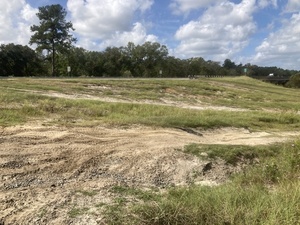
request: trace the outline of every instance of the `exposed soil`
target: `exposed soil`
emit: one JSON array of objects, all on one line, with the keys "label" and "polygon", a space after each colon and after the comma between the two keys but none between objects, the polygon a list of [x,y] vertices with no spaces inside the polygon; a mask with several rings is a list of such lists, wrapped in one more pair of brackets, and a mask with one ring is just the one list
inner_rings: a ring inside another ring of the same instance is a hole
[{"label": "exposed soil", "polygon": [[[195,183],[206,185],[215,185],[225,182],[230,174],[241,171],[242,165],[234,167],[227,165],[221,160],[213,161],[202,161],[198,158],[181,151],[185,145],[193,143],[234,145],[238,144],[249,145],[268,144],[287,140],[300,135],[300,133],[290,132],[272,133],[262,132],[252,133],[245,129],[226,128],[217,130],[200,131],[181,129],[150,128],[142,126],[118,127],[67,127],[45,126],[37,122],[20,126],[0,128],[0,224],[8,225],[25,224],[105,224],[105,219],[101,205],[109,205],[115,200],[116,195],[111,189],[116,186],[125,186],[143,189],[154,188],[158,190],[173,186]],[[86,212],[80,214],[80,210]],[[72,213],[77,212],[76,217]]]},{"label": "exposed soil", "polygon": [[151,104],[165,106],[173,106],[181,108],[185,108],[199,110],[213,110],[240,111],[247,111],[248,109],[232,107],[211,105],[201,102],[198,99],[198,102],[193,104],[190,103],[180,102],[168,99],[159,99],[159,101],[151,100],[139,100],[139,101],[132,99],[125,99],[120,96],[116,97],[116,96],[112,97],[86,94],[68,94],[51,91],[50,92],[40,91],[35,91],[23,89],[15,89],[13,90],[24,92],[28,92],[51,97],[71,99],[79,99],[96,100],[106,102],[130,103],[139,104]]},{"label": "exposed soil", "polygon": [[[0,129],[0,172],[0,218],[5,225],[10,224],[98,224],[105,220],[96,206],[100,204],[108,204],[114,200],[114,194],[110,191],[113,186],[119,185],[142,188],[163,188],[178,185],[185,185],[196,182],[208,185],[213,185],[224,182],[230,174],[242,168],[229,166],[220,160],[209,165],[207,170],[208,161],[201,161],[196,157],[186,154],[179,150],[189,143],[229,144],[266,144],[284,140],[298,134],[294,133],[288,133],[272,134],[263,132],[259,133],[252,133],[243,129],[225,129],[202,132],[201,135],[185,131],[181,129],[156,129],[138,126],[109,128],[104,127],[73,128],[44,126],[37,124],[4,128]],[[72,218],[69,212],[76,207],[87,208],[92,212]],[[92,197],[83,195],[84,191],[94,193]]]}]

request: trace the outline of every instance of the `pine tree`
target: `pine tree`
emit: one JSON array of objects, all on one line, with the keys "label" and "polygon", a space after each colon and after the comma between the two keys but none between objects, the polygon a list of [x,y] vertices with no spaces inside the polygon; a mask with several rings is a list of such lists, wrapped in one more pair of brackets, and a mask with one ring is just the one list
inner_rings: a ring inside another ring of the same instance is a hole
[{"label": "pine tree", "polygon": [[72,43],[77,41],[70,32],[72,30],[74,31],[73,25],[71,22],[67,22],[65,18],[67,14],[66,10],[62,6],[58,4],[56,5],[50,5],[39,7],[39,12],[36,14],[40,21],[40,24],[31,26],[31,31],[35,33],[32,35],[29,44],[37,44],[37,48],[36,50],[41,52],[45,49],[51,55],[52,71],[52,76],[54,76],[56,71],[55,62],[55,56],[56,52],[64,53],[68,51],[72,47]]}]

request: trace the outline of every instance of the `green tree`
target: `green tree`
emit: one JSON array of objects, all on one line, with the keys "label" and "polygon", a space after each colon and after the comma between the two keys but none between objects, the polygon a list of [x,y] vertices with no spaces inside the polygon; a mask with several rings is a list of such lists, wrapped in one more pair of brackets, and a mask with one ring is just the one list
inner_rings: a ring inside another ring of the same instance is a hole
[{"label": "green tree", "polygon": [[176,58],[173,56],[169,56],[163,61],[163,65],[162,69],[163,73],[162,76],[165,77],[187,77],[187,72],[186,65],[189,63],[185,63],[185,61],[178,58]]},{"label": "green tree", "polygon": [[85,70],[87,71],[87,75],[90,76],[100,77],[103,76],[104,72],[104,53],[102,52],[91,51],[86,53],[86,57]]},{"label": "green tree", "polygon": [[2,45],[0,47],[0,76],[33,76],[40,75],[43,71],[42,61],[40,56],[33,50],[27,46],[18,45],[12,44]]},{"label": "green tree", "polygon": [[286,85],[287,87],[296,88],[300,88],[300,73],[295,73],[297,74],[292,75],[289,80],[287,84]]},{"label": "green tree", "polygon": [[122,48],[121,52],[125,56],[126,66],[128,70],[130,70],[131,74],[135,77],[141,76],[146,77],[153,77],[160,76],[159,71],[164,69],[164,63],[168,56],[168,51],[167,47],[156,42],[146,42],[142,45],[135,46],[133,43],[129,42],[126,48]]},{"label": "green tree", "polygon": [[162,63],[166,58],[168,55],[168,50],[166,46],[161,44],[157,42],[146,42],[141,46],[144,48],[144,52],[145,54],[143,58],[143,63],[145,68],[144,75],[144,76],[149,77],[153,77],[158,76],[159,72],[162,68],[163,67],[163,63]]},{"label": "green tree", "polygon": [[121,48],[113,47],[107,47],[103,53],[104,61],[103,68],[105,72],[104,75],[110,77],[120,77],[122,74],[123,68],[125,64],[124,63],[125,56],[124,58],[123,55],[121,51]]},{"label": "green tree", "polygon": [[40,24],[31,26],[31,31],[35,33],[32,35],[29,44],[37,44],[37,51],[41,52],[44,50],[48,51],[48,54],[51,54],[52,72],[52,76],[54,76],[56,68],[55,67],[55,56],[56,52],[63,53],[67,52],[71,47],[73,42],[76,42],[76,37],[75,39],[71,33],[70,35],[70,30],[74,30],[73,26],[71,22],[67,22],[65,18],[67,14],[66,10],[62,6],[58,4],[56,5],[50,5],[39,7],[39,12],[36,14],[40,21]]},{"label": "green tree", "polygon": [[[71,76],[75,77],[82,76],[87,76],[89,75],[86,67],[87,59],[87,52],[85,49],[76,47],[72,47],[68,52],[68,54],[57,54],[56,58],[58,59],[57,65],[56,65],[60,76]],[[70,66],[71,71],[70,72],[66,69]]]},{"label": "green tree", "polygon": [[232,69],[236,68],[236,64],[229,59],[225,59],[224,64],[223,62],[223,67],[226,69]]},{"label": "green tree", "polygon": [[205,68],[206,64],[205,60],[201,57],[193,57],[195,58],[191,58],[187,60],[186,59],[186,63],[188,63],[187,67],[188,75],[206,75],[207,72],[206,72]]}]

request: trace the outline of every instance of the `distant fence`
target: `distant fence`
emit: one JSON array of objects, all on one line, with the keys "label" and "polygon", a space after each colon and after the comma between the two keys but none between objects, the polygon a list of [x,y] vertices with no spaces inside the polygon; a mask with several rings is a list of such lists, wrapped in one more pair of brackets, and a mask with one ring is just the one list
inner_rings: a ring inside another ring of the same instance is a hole
[{"label": "distant fence", "polygon": [[[221,77],[225,77],[224,75],[188,75],[188,78],[191,79],[207,78],[214,78]],[[227,77],[229,76],[226,76],[226,78]]]}]

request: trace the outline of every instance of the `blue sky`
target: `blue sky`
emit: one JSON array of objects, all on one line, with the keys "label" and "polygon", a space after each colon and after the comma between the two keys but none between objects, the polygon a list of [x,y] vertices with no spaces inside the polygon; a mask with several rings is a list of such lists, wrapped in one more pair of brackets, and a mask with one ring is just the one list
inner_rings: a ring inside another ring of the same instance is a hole
[{"label": "blue sky", "polygon": [[237,63],[249,63],[262,66],[275,66],[283,68],[300,70],[300,0],[0,0],[0,44],[12,43],[27,44],[31,36],[30,25],[39,23],[35,15],[39,6],[54,4],[60,4],[68,10],[68,20],[72,22],[75,29],[74,35],[79,39],[76,45],[86,49],[100,51],[109,46],[125,46],[130,41],[136,44],[142,44],[146,41],[156,41],[167,46],[169,50],[169,54],[179,58],[202,57],[206,60],[212,60],[222,62],[228,58]]}]

